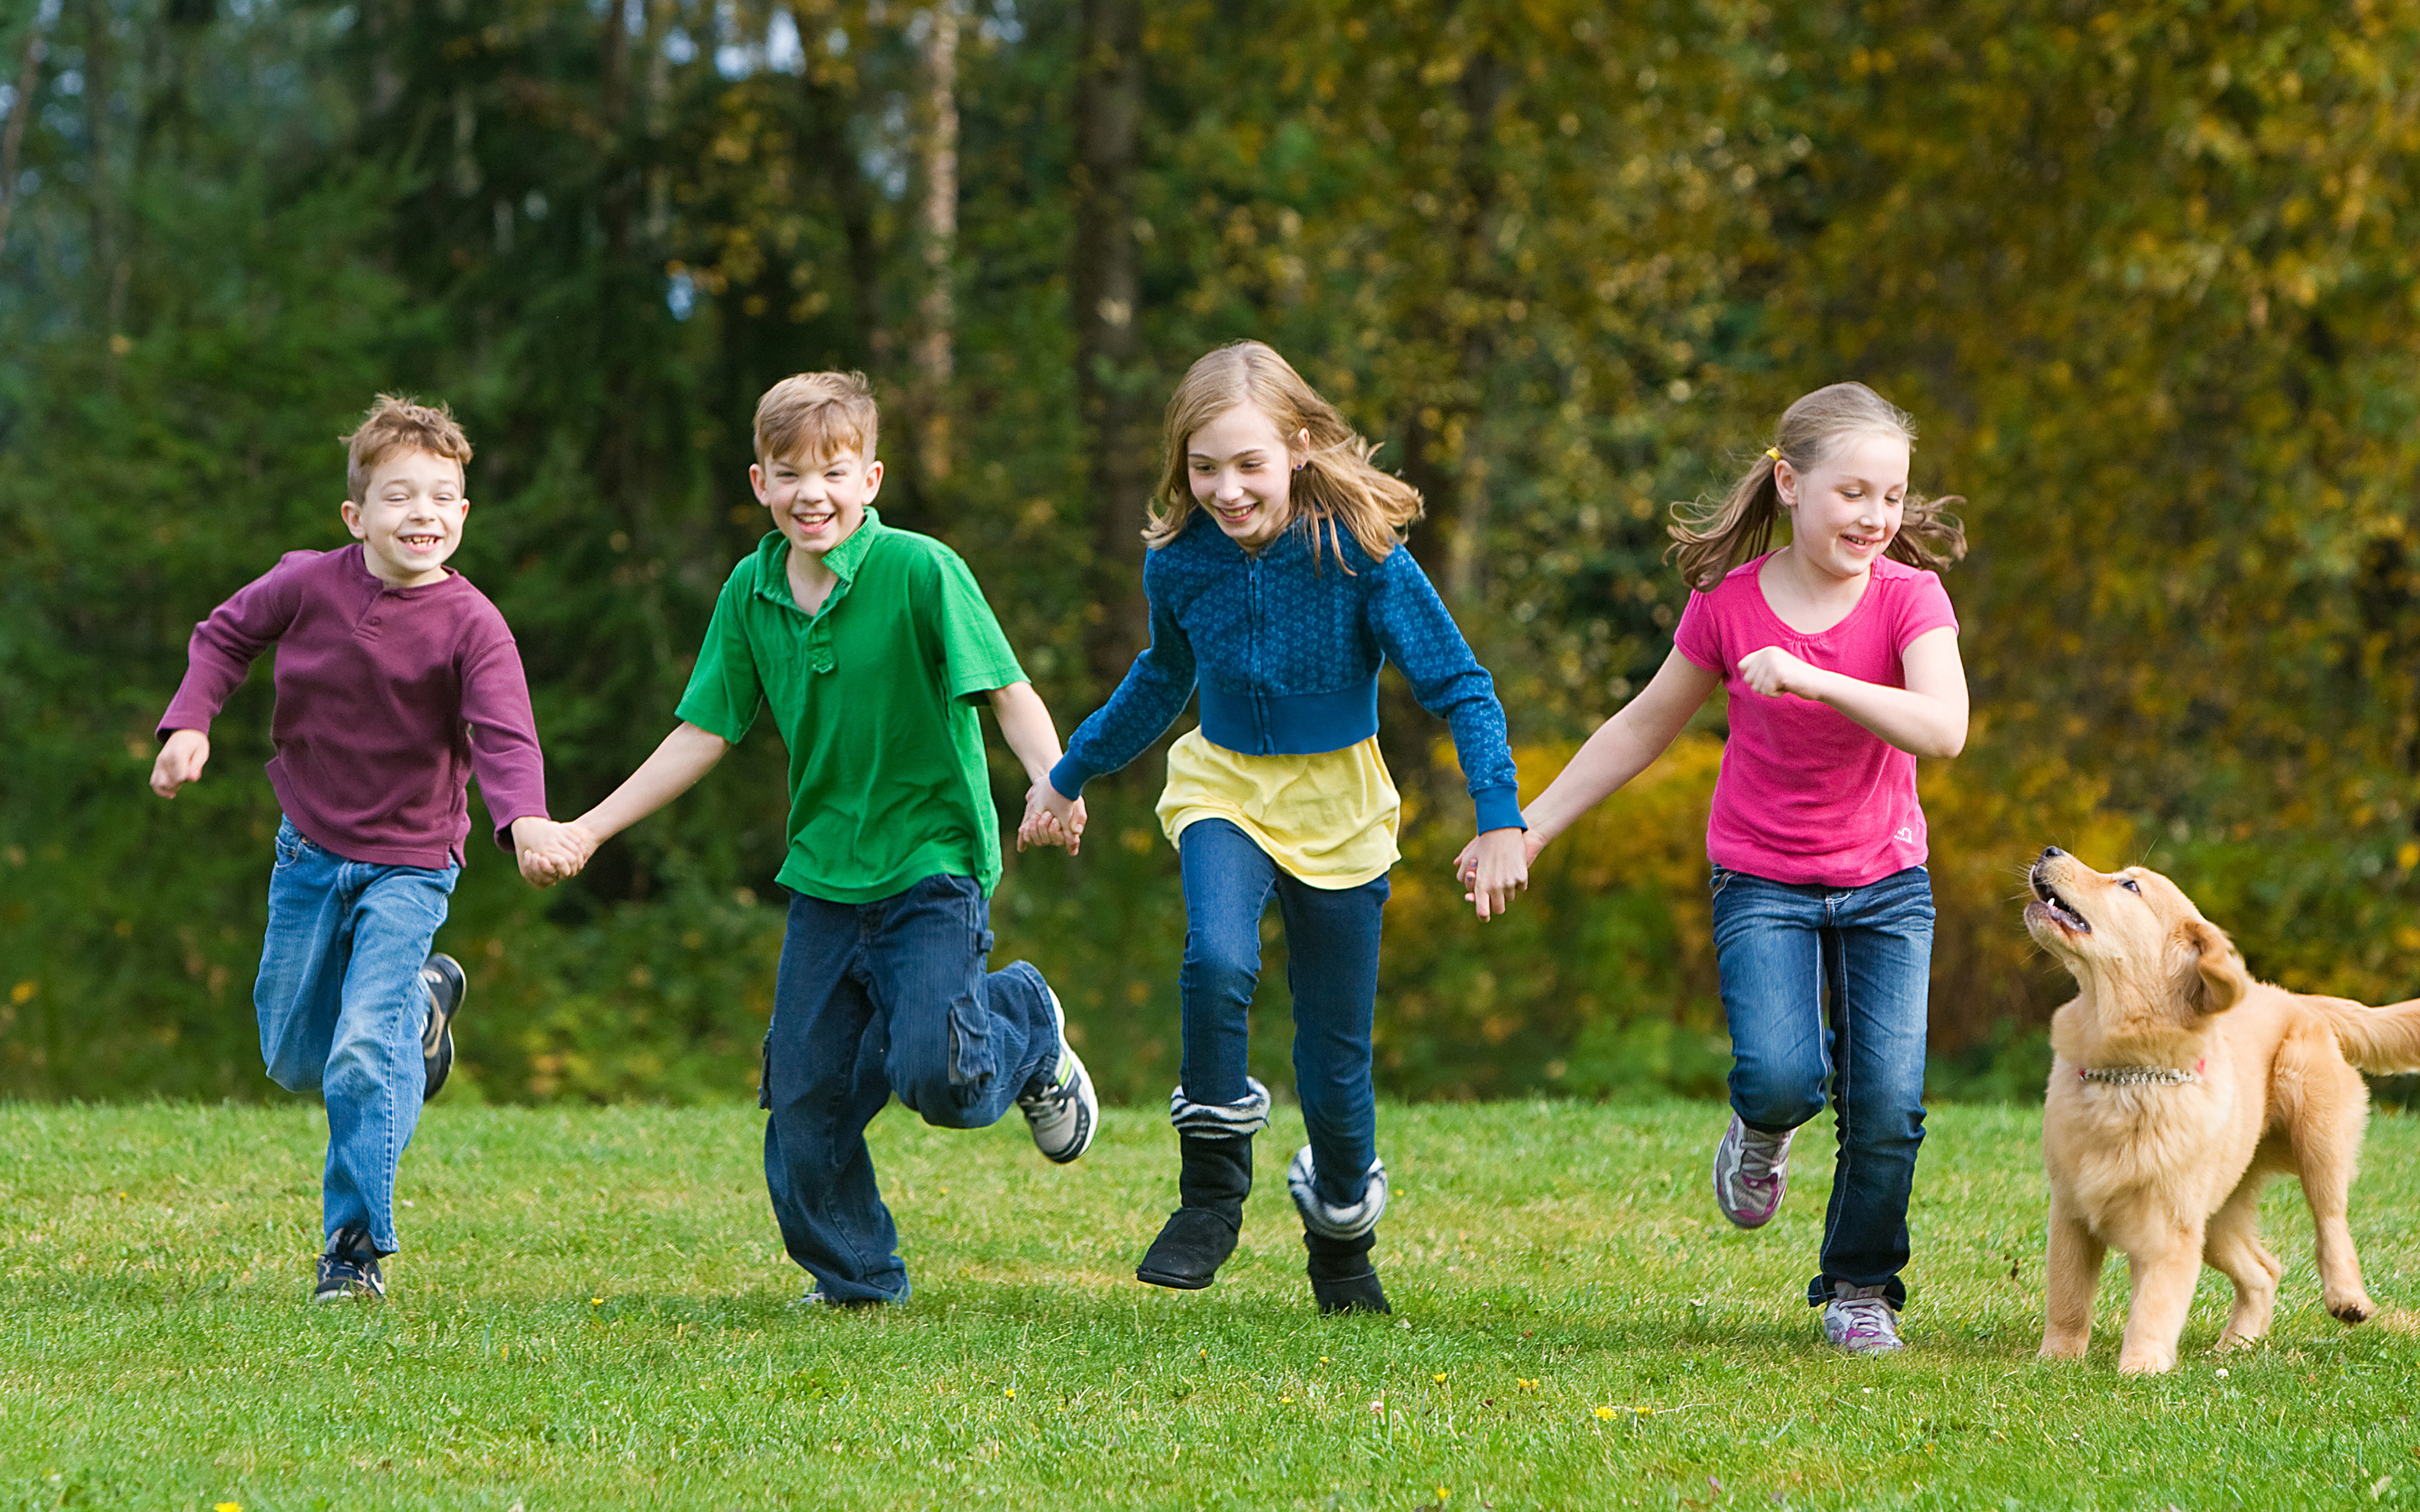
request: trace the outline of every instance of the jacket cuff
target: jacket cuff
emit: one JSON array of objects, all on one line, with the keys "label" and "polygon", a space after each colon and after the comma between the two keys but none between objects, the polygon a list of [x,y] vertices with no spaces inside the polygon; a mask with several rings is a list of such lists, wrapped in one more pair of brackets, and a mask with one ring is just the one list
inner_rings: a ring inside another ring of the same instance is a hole
[{"label": "jacket cuff", "polygon": [[1516,786],[1508,784],[1473,790],[1471,795],[1476,810],[1477,832],[1483,834],[1496,829],[1510,828],[1528,829],[1519,805]]},{"label": "jacket cuff", "polygon": [[1063,795],[1072,800],[1080,796],[1083,785],[1101,773],[1078,762],[1072,752],[1063,756],[1049,772],[1050,786]]}]

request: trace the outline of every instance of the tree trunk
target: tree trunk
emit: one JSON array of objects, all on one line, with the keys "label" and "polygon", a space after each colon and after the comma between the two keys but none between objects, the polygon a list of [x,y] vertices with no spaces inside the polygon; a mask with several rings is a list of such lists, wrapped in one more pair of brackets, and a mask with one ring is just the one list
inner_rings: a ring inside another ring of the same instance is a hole
[{"label": "tree trunk", "polygon": [[[1495,325],[1484,318],[1456,327],[1438,305],[1423,312],[1422,324],[1448,359],[1444,390],[1414,415],[1407,429],[1404,477],[1422,492],[1427,505],[1426,526],[1413,536],[1415,554],[1437,580],[1447,601],[1459,609],[1483,587],[1490,497],[1485,440],[1485,384],[1496,354]],[[1496,201],[1494,131],[1503,87],[1501,65],[1492,51],[1481,48],[1466,64],[1456,88],[1464,123],[1451,181],[1447,187],[1448,235],[1456,253],[1453,285],[1483,301],[1499,287],[1491,230]]]},{"label": "tree trunk", "polygon": [[1155,469],[1139,386],[1138,254],[1133,224],[1142,86],[1141,9],[1140,0],[1082,0],[1076,93],[1076,229],[1071,284],[1077,343],[1077,390],[1089,454],[1094,525],[1096,617],[1087,646],[1093,671],[1104,685],[1115,682],[1148,639],[1147,611],[1141,592],[1140,538]]},{"label": "tree trunk", "polygon": [[0,135],[0,250],[5,250],[7,234],[15,205],[17,165],[25,122],[31,114],[45,46],[39,12],[28,20],[14,98],[4,133]]},{"label": "tree trunk", "polygon": [[926,12],[927,25],[921,62],[923,80],[922,249],[926,282],[920,306],[919,333],[913,356],[919,392],[917,407],[923,423],[921,471],[927,486],[948,477],[953,466],[951,384],[953,379],[954,318],[952,264],[955,243],[959,124],[955,95],[959,22],[956,0],[940,0]]},{"label": "tree trunk", "polygon": [[[804,155],[820,169],[845,245],[852,301],[864,349],[855,360],[861,366],[876,367],[890,353],[892,338],[884,317],[881,284],[881,253],[875,227],[873,199],[849,131],[854,91],[842,78],[844,70],[811,48],[802,76],[803,112],[801,141]],[[803,39],[817,37],[829,28],[821,15],[810,8],[794,5],[791,9]]]}]

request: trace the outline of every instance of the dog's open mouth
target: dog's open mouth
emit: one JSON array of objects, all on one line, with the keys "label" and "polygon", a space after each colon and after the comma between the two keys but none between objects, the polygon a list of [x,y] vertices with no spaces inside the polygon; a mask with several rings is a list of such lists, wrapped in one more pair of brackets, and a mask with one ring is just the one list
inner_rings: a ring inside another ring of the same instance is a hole
[{"label": "dog's open mouth", "polygon": [[2059,926],[2072,933],[2086,934],[2092,933],[2090,924],[2049,885],[2042,875],[2041,867],[2036,866],[2029,877],[2032,888],[2045,912]]}]

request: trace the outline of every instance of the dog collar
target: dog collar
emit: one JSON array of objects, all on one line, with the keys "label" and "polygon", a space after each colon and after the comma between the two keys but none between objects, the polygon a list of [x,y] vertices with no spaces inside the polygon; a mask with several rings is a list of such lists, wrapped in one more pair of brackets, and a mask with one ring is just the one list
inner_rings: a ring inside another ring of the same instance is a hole
[{"label": "dog collar", "polygon": [[2093,1068],[2078,1068],[2077,1074],[2080,1080],[2109,1085],[2141,1085],[2145,1084],[2180,1085],[2197,1081],[2207,1059],[2198,1059],[2191,1071],[2176,1067],[2143,1065]]}]

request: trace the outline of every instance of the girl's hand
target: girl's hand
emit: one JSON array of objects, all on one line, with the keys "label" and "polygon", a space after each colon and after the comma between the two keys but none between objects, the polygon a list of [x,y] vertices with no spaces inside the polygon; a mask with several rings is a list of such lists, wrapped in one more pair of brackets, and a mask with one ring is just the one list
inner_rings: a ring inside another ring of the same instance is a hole
[{"label": "girl's hand", "polygon": [[[1480,835],[1466,845],[1453,863],[1454,876],[1466,888],[1466,901],[1470,896],[1468,889],[1472,885],[1484,835]],[[1537,828],[1522,830],[1526,882],[1526,866],[1533,863],[1548,842]]]},{"label": "girl's hand", "polygon": [[163,797],[173,798],[182,785],[200,777],[211,752],[207,733],[194,730],[179,730],[171,733],[158,754],[150,779],[151,789]]},{"label": "girl's hand", "polygon": [[1508,827],[1481,833],[1466,848],[1456,866],[1466,887],[1465,899],[1474,903],[1478,918],[1483,922],[1507,911],[1513,895],[1527,887],[1528,864],[1535,855],[1528,831]]},{"label": "girl's hand", "polygon": [[1776,646],[1768,646],[1750,654],[1739,663],[1740,675],[1757,694],[1768,697],[1789,695],[1817,700],[1816,686],[1823,674],[1799,657]]},{"label": "girl's hand", "polygon": [[1081,798],[1071,799],[1057,792],[1047,778],[1036,781],[1029,791],[1026,810],[1017,833],[1020,851],[1031,844],[1063,845],[1073,855],[1078,853],[1088,815]]}]

